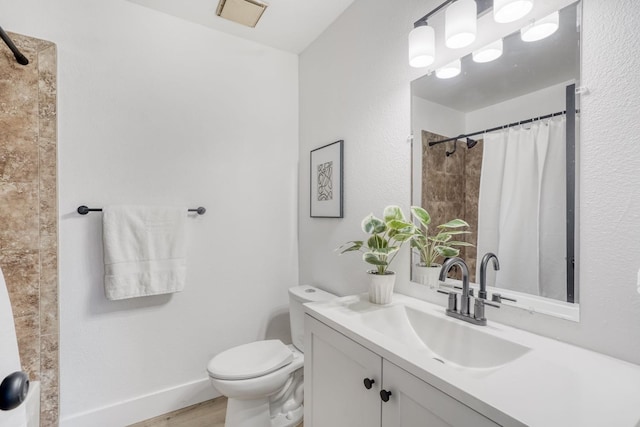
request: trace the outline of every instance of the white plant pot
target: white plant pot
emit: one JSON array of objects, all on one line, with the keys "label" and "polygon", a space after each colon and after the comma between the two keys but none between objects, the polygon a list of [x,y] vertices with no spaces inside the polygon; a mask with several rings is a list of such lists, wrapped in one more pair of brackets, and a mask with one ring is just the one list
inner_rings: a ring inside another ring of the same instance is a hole
[{"label": "white plant pot", "polygon": [[369,301],[375,304],[387,304],[391,303],[396,276],[394,272],[387,271],[387,274],[377,274],[373,271],[367,272],[369,279]]},{"label": "white plant pot", "polygon": [[435,289],[439,288],[440,281],[439,280],[439,276],[441,269],[440,265],[429,267],[423,265],[417,264],[413,267],[415,267],[415,274],[417,282],[424,285],[429,286],[430,289]]}]

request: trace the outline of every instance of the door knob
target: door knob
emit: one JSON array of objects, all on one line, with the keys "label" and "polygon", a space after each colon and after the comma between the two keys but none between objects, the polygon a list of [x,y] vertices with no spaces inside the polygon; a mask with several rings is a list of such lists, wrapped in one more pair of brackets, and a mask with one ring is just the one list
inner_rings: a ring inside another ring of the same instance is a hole
[{"label": "door knob", "polygon": [[364,387],[368,390],[372,388],[372,386],[375,382],[375,379],[365,378],[363,382],[364,382]]},{"label": "door knob", "polygon": [[21,371],[17,371],[3,379],[0,385],[0,410],[5,411],[11,410],[19,406],[26,398],[29,387],[29,381],[26,373]]},{"label": "door knob", "polygon": [[382,401],[387,402],[389,401],[389,397],[393,394],[391,393],[393,392],[382,389],[380,392],[380,396],[382,400]]}]

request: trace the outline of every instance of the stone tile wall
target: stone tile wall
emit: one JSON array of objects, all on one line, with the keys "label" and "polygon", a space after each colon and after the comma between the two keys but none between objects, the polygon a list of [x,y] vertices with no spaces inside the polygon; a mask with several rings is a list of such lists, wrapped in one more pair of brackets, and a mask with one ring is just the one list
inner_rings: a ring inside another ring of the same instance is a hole
[{"label": "stone tile wall", "polygon": [[22,366],[32,380],[41,381],[41,427],[58,426],[58,344],[59,340],[57,247],[58,243],[57,216],[57,187],[56,48],[54,43],[9,33],[14,42],[30,62],[27,66],[19,65],[8,48],[0,42],[0,262],[6,280],[15,320]]},{"label": "stone tile wall", "polygon": [[[454,150],[454,141],[429,147],[428,142],[447,139],[448,137],[436,134],[423,130],[422,135],[422,207],[430,213],[434,227],[456,218],[463,219],[469,223],[471,234],[465,236],[465,241],[477,245],[478,203],[480,173],[482,162],[482,140],[470,150],[466,149],[466,144],[459,142],[455,153],[447,157],[446,153]],[[470,280],[475,282],[476,254],[475,246],[461,249],[460,255],[468,264],[470,271]]]}]

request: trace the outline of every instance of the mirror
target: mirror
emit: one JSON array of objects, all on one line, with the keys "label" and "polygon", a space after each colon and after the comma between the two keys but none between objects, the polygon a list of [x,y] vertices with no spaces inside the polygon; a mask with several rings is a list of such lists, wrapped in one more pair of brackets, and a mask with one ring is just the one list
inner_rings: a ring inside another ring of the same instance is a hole
[{"label": "mirror", "polygon": [[[505,298],[502,302],[552,314],[559,309],[558,316],[577,319],[578,285],[574,272],[576,260],[576,190],[577,174],[576,161],[579,111],[576,96],[580,73],[580,1],[559,10],[559,29],[549,37],[533,42],[523,42],[519,30],[503,38],[503,55],[496,60],[484,63],[475,63],[470,55],[462,57],[462,73],[450,79],[439,79],[433,72],[411,82],[413,147],[412,205],[424,207],[431,215],[430,234],[440,225],[458,217],[468,222],[470,234],[458,236],[473,246],[460,246],[460,255],[469,265],[471,282],[479,282],[480,261],[485,253],[494,252],[499,258],[500,270],[495,272],[490,262],[487,271],[489,298],[496,293]],[[415,266],[422,260],[415,252],[412,256],[412,283],[427,284]]]}]

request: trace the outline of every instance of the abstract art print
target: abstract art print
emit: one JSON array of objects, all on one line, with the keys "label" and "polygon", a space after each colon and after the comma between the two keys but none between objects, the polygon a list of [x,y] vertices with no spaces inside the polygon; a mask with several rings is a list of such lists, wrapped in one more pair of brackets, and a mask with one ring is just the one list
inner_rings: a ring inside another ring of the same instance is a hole
[{"label": "abstract art print", "polygon": [[310,216],[317,218],[343,218],[343,145],[344,141],[340,140],[313,150],[310,152]]}]

